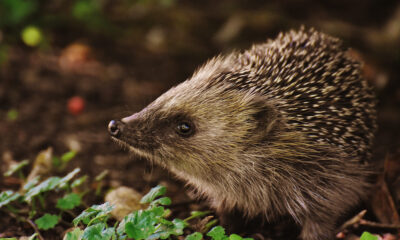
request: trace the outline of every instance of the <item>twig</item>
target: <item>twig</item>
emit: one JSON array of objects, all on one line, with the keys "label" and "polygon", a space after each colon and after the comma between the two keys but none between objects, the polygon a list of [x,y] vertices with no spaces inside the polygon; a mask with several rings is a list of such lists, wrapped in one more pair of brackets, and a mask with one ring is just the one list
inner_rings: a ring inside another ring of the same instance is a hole
[{"label": "twig", "polygon": [[374,222],[366,220],[363,219],[367,211],[366,210],[362,210],[362,211],[349,220],[344,223],[339,229],[339,231],[343,231],[345,229],[349,227],[358,224],[367,227],[383,228],[390,229],[400,229],[400,225],[396,224],[389,224]]},{"label": "twig", "polygon": [[362,210],[362,211],[349,220],[344,223],[344,224],[340,226],[338,230],[341,231],[360,222],[365,215],[367,211],[368,210]]},{"label": "twig", "polygon": [[34,229],[37,234],[37,235],[40,240],[44,240],[44,239],[40,233],[39,229],[37,227],[32,221],[33,220],[27,219],[26,218],[26,222]]},{"label": "twig", "polygon": [[390,229],[400,229],[400,225],[396,224],[389,224],[374,222],[362,219],[359,222],[359,224],[367,227],[385,228]]}]

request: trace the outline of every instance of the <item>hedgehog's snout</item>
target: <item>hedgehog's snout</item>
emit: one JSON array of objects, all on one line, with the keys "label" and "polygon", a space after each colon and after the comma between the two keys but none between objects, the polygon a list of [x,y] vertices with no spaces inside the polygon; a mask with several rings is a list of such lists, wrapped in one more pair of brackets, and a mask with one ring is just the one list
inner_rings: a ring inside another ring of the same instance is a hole
[{"label": "hedgehog's snout", "polygon": [[108,130],[109,134],[113,137],[119,138],[121,135],[123,131],[124,125],[126,125],[122,122],[118,120],[111,120],[108,125]]}]

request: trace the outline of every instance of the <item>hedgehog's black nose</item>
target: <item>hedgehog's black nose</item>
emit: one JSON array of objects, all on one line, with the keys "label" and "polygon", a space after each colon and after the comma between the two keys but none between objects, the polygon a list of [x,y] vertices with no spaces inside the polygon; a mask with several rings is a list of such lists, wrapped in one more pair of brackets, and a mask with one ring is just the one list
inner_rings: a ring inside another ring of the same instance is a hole
[{"label": "hedgehog's black nose", "polygon": [[108,130],[111,136],[115,137],[119,137],[121,135],[123,128],[124,123],[120,122],[122,121],[115,120],[111,120],[108,125]]}]

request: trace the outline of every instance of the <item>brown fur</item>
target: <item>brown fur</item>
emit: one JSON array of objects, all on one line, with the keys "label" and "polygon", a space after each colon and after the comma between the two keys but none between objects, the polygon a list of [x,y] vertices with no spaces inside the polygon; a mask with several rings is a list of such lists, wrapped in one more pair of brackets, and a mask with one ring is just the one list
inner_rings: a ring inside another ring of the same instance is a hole
[{"label": "brown fur", "polygon": [[[275,40],[254,46],[249,50],[212,59],[196,72],[192,78],[169,90],[140,112],[122,120],[123,124],[118,140],[129,145],[133,152],[146,157],[167,168],[196,188],[200,194],[208,198],[212,207],[222,214],[238,209],[250,218],[261,215],[269,221],[288,214],[302,227],[301,236],[302,240],[322,240],[333,239],[335,222],[342,214],[360,201],[367,193],[368,185],[366,181],[369,171],[361,162],[367,159],[375,128],[375,99],[360,74],[360,64],[347,55],[339,40],[313,30],[284,33]],[[190,136],[184,137],[176,133],[176,126],[182,122],[189,122],[194,130]]]}]

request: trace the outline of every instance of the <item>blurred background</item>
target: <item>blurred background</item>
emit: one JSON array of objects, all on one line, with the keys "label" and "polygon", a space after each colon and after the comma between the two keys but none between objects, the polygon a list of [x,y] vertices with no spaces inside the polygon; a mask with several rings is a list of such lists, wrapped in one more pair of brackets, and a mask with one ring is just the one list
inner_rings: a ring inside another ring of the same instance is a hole
[{"label": "blurred background", "polygon": [[145,161],[129,154],[110,140],[106,128],[109,120],[123,117],[138,111],[172,86],[187,79],[198,66],[214,55],[248,47],[274,37],[280,32],[305,26],[312,27],[342,39],[346,46],[352,47],[354,56],[364,61],[364,75],[375,88],[379,101],[379,131],[374,149],[375,157],[378,161],[399,152],[400,142],[400,3],[396,0],[356,0],[352,1],[342,0],[317,1],[295,0],[273,1],[209,0],[34,0],[0,0],[0,155],[0,161],[34,159],[38,152],[51,146],[57,154],[71,149],[79,152],[72,165],[81,167],[84,172],[93,176],[108,168],[109,186],[128,185],[142,192],[160,182],[166,184],[174,202],[181,202],[188,198],[181,188],[181,184],[162,169],[147,165]]}]

